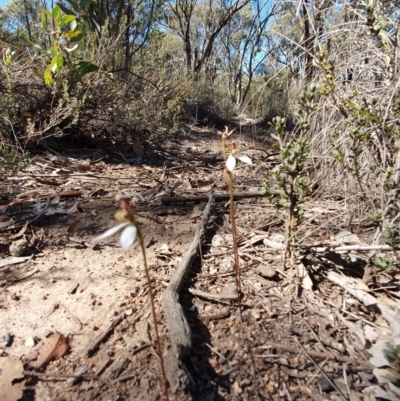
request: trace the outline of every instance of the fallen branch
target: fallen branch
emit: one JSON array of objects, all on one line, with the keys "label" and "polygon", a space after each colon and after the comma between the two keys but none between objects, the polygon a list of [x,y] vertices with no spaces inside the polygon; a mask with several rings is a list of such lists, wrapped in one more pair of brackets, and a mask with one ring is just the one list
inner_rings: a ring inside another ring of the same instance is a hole
[{"label": "fallen branch", "polygon": [[115,390],[119,393],[129,397],[129,395],[123,390],[117,387],[116,384],[108,380],[101,378],[95,374],[70,374],[48,373],[41,373],[30,371],[23,371],[23,375],[30,377],[46,378],[62,380],[67,380],[71,378],[81,379],[88,380],[95,380],[99,381],[108,387]]},{"label": "fallen branch", "polygon": [[238,300],[239,298],[240,297],[236,294],[215,294],[209,293],[194,289],[189,289],[189,292],[196,296],[198,296],[206,299],[218,301],[225,301]]},{"label": "fallen branch", "polygon": [[[171,196],[173,197],[167,196],[161,197],[162,204],[166,204],[188,202],[199,202],[209,200],[208,195],[190,195],[188,196]],[[234,199],[243,199],[248,198],[261,197],[266,196],[260,190],[254,191],[255,190],[247,192],[234,192]],[[216,201],[227,200],[230,198],[229,193],[216,193],[212,196]]]},{"label": "fallen branch", "polygon": [[185,388],[188,383],[188,378],[185,372],[182,368],[182,361],[189,353],[191,349],[191,330],[185,317],[183,309],[179,301],[179,292],[188,274],[192,264],[199,252],[201,245],[201,241],[204,237],[211,208],[214,202],[214,197],[212,191],[208,197],[208,202],[203,212],[202,218],[193,240],[189,248],[176,271],[172,277],[165,293],[164,300],[164,309],[171,338],[171,347],[164,358],[167,378],[169,382],[171,389],[174,393],[180,388]]},{"label": "fallen branch", "polygon": [[379,301],[378,299],[362,290],[356,282],[347,277],[332,271],[329,271],[326,275],[327,279],[339,286],[352,295],[356,298],[366,306],[368,307],[372,307],[376,310],[378,310],[386,321],[393,326],[397,322],[400,315],[400,311],[396,306],[391,307]]},{"label": "fallen branch", "polygon": [[336,252],[353,251],[372,251],[370,250],[387,251],[400,250],[400,247],[393,247],[389,245],[348,245],[346,246],[337,246],[315,247],[307,247],[310,251],[318,253],[322,253],[332,251]]}]

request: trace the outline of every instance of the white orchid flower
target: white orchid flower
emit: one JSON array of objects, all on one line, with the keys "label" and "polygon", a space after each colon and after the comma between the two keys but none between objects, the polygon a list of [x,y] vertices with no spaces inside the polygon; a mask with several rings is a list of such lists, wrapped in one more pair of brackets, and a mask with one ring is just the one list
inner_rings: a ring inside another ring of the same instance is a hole
[{"label": "white orchid flower", "polygon": [[69,53],[75,50],[76,48],[77,50],[78,44],[75,44],[72,48],[68,48],[64,46],[64,47],[63,49],[67,51]]},{"label": "white orchid flower", "polygon": [[128,250],[132,246],[135,241],[138,234],[138,229],[134,215],[132,210],[132,206],[130,202],[122,195],[117,195],[117,200],[119,204],[121,209],[116,213],[116,217],[117,221],[123,221],[123,222],[114,227],[107,230],[102,234],[93,239],[92,242],[95,243],[111,236],[122,230],[123,230],[120,237],[120,241],[121,245],[124,250]]},{"label": "white orchid flower", "polygon": [[247,155],[240,153],[238,153],[238,150],[235,143],[231,143],[231,152],[226,161],[226,166],[227,170],[231,172],[235,169],[237,161],[238,160],[242,161],[242,162],[247,164],[252,165],[252,161],[251,160]]},{"label": "white orchid flower", "polygon": [[110,237],[123,229],[120,237],[120,241],[121,245],[124,250],[128,250],[133,244],[136,239],[137,231],[137,227],[129,222],[125,222],[118,225],[107,230],[102,234],[92,240],[95,243],[100,241],[106,238]]}]

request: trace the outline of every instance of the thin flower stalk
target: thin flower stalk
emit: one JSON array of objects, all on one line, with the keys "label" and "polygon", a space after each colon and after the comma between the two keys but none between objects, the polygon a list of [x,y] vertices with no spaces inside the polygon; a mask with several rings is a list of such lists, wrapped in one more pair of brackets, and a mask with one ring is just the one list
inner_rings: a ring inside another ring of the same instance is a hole
[{"label": "thin flower stalk", "polygon": [[226,140],[233,131],[229,132],[227,126],[226,129],[222,136],[222,146],[225,163],[225,168],[230,197],[230,212],[232,235],[234,255],[234,264],[236,288],[239,297],[242,295],[241,288],[240,268],[238,250],[238,243],[235,217],[234,196],[233,175],[233,171],[235,168],[238,160],[239,160],[247,164],[252,164],[251,159],[247,156],[238,152],[237,146],[234,142],[230,144],[231,150],[229,155],[226,159]]},{"label": "thin flower stalk", "polygon": [[233,179],[232,172],[226,168],[228,186],[229,190],[230,198],[230,211],[231,225],[233,245],[234,255],[234,260],[235,278],[237,293],[240,298],[241,295],[241,285],[240,270],[238,250],[237,230],[236,229],[235,215],[234,200]]},{"label": "thin flower stalk", "polygon": [[229,127],[225,126],[225,131],[222,133],[221,138],[221,144],[223,155],[224,163],[226,160],[226,153],[227,143],[226,141],[229,136],[236,130],[234,129],[229,132],[228,128]]},{"label": "thin flower stalk", "polygon": [[120,237],[120,242],[123,249],[128,250],[131,245],[138,239],[142,252],[144,264],[144,269],[148,285],[152,317],[155,331],[158,354],[160,359],[162,377],[165,399],[169,401],[167,380],[166,375],[162,351],[160,338],[157,325],[157,317],[155,307],[155,301],[149,269],[147,261],[144,239],[142,233],[134,215],[131,202],[123,195],[117,195],[116,199],[119,205],[120,209],[116,214],[116,220],[121,222],[120,224],[106,231],[99,236],[93,239],[93,242],[97,242],[113,235],[122,230],[123,230]]}]

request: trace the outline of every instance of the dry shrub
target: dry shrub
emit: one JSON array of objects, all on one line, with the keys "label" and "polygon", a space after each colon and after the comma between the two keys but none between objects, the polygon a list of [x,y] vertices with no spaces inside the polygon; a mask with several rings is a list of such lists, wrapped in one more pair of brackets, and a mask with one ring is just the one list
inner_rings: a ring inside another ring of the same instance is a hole
[{"label": "dry shrub", "polygon": [[39,72],[45,68],[38,66],[38,62],[24,63],[14,59],[9,66],[3,65],[3,74],[0,85],[0,138],[2,146],[17,146],[21,148],[32,147],[50,138],[68,137],[82,144],[95,144],[99,146],[129,142],[132,136],[142,136],[150,132],[160,131],[160,127],[164,127],[163,133],[176,130],[177,122],[181,114],[181,107],[187,88],[181,80],[161,74],[153,68],[141,73],[131,73],[122,69],[112,72],[96,72],[81,77],[75,69],[65,69],[56,76],[54,87],[45,86]]},{"label": "dry shrub", "polygon": [[[398,100],[400,85],[400,76],[394,67],[399,40],[390,36],[397,32],[398,22],[391,20],[391,15],[382,8],[370,9],[350,10],[354,18],[342,26],[337,26],[331,30],[327,39],[330,47],[329,52],[317,54],[314,61],[318,68],[315,80],[319,86],[321,96],[317,113],[313,114],[309,139],[311,148],[311,161],[314,180],[319,183],[319,191],[326,196],[346,198],[350,212],[363,212],[379,209],[388,211],[388,202],[394,197],[400,174],[399,133],[400,104]],[[374,30],[370,15],[380,19],[386,17],[379,30]]]}]

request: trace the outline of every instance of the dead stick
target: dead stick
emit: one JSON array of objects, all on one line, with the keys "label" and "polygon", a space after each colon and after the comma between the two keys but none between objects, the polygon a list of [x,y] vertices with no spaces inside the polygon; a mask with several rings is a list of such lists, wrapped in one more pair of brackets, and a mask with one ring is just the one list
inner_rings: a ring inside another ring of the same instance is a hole
[{"label": "dead stick", "polygon": [[[160,199],[163,204],[180,203],[185,202],[206,201],[209,199],[207,195],[190,195],[186,196],[175,196],[173,197],[165,196]],[[234,199],[238,199],[261,197],[265,195],[259,191],[250,191],[248,192],[234,192]],[[214,199],[218,201],[223,200],[229,200],[229,193],[215,193],[213,196]]]},{"label": "dead stick", "polygon": [[180,386],[185,387],[188,383],[188,379],[186,373],[181,369],[180,365],[184,357],[188,355],[191,349],[191,331],[184,314],[183,309],[179,301],[179,293],[184,282],[190,270],[192,264],[199,252],[201,242],[204,237],[209,216],[214,200],[213,194],[211,191],[208,202],[203,212],[202,218],[193,240],[189,248],[176,271],[173,275],[167,288],[165,294],[163,301],[163,305],[170,333],[172,345],[165,356],[166,372],[169,383],[173,392],[177,391]]},{"label": "dead stick", "polygon": [[312,246],[307,248],[311,251],[317,253],[334,252],[357,251],[369,251],[373,250],[384,251],[389,251],[400,250],[400,247],[393,247],[389,245],[347,245],[345,246],[336,246],[316,247]]},{"label": "dead stick", "polygon": [[125,396],[129,396],[125,391],[120,389],[113,383],[108,380],[100,378],[96,375],[90,374],[67,374],[45,373],[41,373],[29,371],[23,371],[24,376],[39,377],[46,377],[56,379],[65,380],[69,378],[81,378],[87,380],[95,380],[99,381],[110,388],[112,388],[121,394],[124,394]]},{"label": "dead stick", "polygon": [[[319,358],[332,359],[342,363],[348,363],[357,364],[361,366],[366,369],[371,369],[371,364],[367,362],[363,361],[356,360],[352,358],[331,353],[326,353],[317,351],[309,350],[308,354],[314,358]],[[263,349],[276,349],[287,352],[296,354],[300,352],[298,347],[292,347],[287,345],[274,342],[268,340],[263,346],[259,346],[256,348]]]},{"label": "dead stick", "polygon": [[340,395],[345,401],[349,400],[348,399],[334,382],[334,381],[330,379],[330,378],[322,368],[317,364],[313,358],[306,350],[297,338],[295,336],[295,339],[305,354],[311,361],[314,365],[322,374],[328,381],[332,386]]},{"label": "dead stick", "polygon": [[224,300],[222,301],[238,300],[239,297],[238,294],[214,294],[194,289],[189,289],[189,292],[196,296],[211,300],[219,301]]},{"label": "dead stick", "polygon": [[123,312],[113,321],[106,331],[99,336],[95,341],[92,346],[91,346],[85,351],[86,356],[91,356],[94,352],[108,335],[114,330],[114,328],[124,320],[126,316],[125,312]]},{"label": "dead stick", "polygon": [[80,329],[82,329],[83,325],[83,324],[69,309],[61,303],[59,301],[58,304],[59,305],[68,313],[69,313],[72,318],[80,325]]}]

